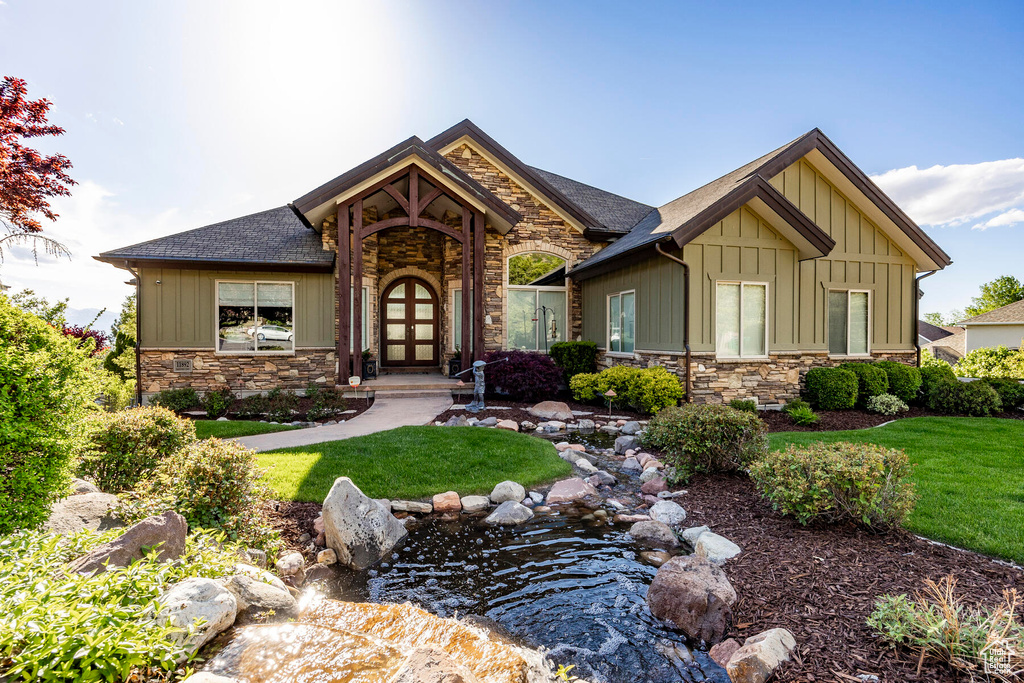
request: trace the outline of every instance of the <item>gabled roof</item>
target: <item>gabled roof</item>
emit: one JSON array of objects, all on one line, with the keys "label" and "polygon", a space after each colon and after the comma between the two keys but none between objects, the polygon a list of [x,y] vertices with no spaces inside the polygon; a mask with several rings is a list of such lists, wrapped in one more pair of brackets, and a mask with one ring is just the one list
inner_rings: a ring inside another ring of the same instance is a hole
[{"label": "gabled roof", "polygon": [[957,324],[967,326],[974,324],[1024,324],[1024,299],[970,318]]},{"label": "gabled roof", "polygon": [[933,342],[943,338],[951,336],[955,332],[942,327],[934,325],[923,320],[918,320],[918,335],[929,342]]},{"label": "gabled roof", "polygon": [[[522,216],[482,185],[423,142],[420,138],[413,136],[324,184],[294,201],[293,206],[308,218],[318,209],[322,209],[324,205],[331,204],[339,197],[368,180],[412,157],[420,159],[437,173],[440,177],[454,184],[468,198],[482,204],[500,221],[511,227],[521,220]],[[315,215],[311,223],[316,224],[321,217]]]},{"label": "gabled roof", "polygon": [[183,261],[205,267],[236,267],[240,265],[288,270],[332,270],[334,261],[334,253],[323,250],[321,237],[290,207],[284,206],[217,223],[180,233],[105,252],[93,258],[121,267],[128,263],[177,264],[180,268]]},{"label": "gabled roof", "polygon": [[626,233],[656,207],[642,203],[536,167],[530,167],[565,196],[596,218],[609,233]]}]

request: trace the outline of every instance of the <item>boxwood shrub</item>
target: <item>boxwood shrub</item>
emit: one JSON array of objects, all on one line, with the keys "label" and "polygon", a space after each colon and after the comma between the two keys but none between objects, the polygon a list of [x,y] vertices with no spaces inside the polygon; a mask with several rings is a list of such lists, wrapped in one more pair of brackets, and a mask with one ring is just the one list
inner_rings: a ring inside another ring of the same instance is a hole
[{"label": "boxwood shrub", "polygon": [[1002,404],[998,393],[987,383],[983,381],[964,382],[955,380],[936,383],[931,387],[927,400],[927,405],[930,409],[947,414],[981,417],[997,413],[1002,410]]},{"label": "boxwood shrub", "polygon": [[912,510],[916,500],[914,485],[910,479],[911,466],[905,452],[871,444],[819,443],[803,447],[791,446],[787,449],[768,453],[751,466],[750,475],[762,496],[783,514],[793,516],[803,525],[816,520],[828,522],[854,522],[873,529],[885,530],[898,527]]},{"label": "boxwood shrub", "polygon": [[875,364],[888,375],[888,392],[908,404],[915,400],[918,394],[922,381],[919,370],[915,367],[888,360],[883,360]]},{"label": "boxwood shrub", "polygon": [[611,389],[616,393],[612,401],[613,405],[631,407],[639,412],[653,414],[664,408],[675,405],[686,395],[677,376],[660,366],[643,369],[616,365],[597,373],[581,373],[570,379],[570,388],[575,399],[584,402],[606,402],[605,393]]},{"label": "boxwood shrub", "polygon": [[642,445],[660,451],[665,462],[673,468],[675,481],[686,481],[694,473],[730,472],[740,470],[767,452],[768,442],[765,423],[752,413],[736,410],[723,405],[689,405],[665,408],[651,419],[641,438]]},{"label": "boxwood shrub", "polygon": [[858,393],[855,407],[866,408],[869,399],[889,392],[889,381],[885,370],[877,365],[869,363],[846,363],[839,366],[840,368],[851,371],[858,377]]},{"label": "boxwood shrub", "polygon": [[858,376],[852,371],[836,367],[813,368],[807,372],[805,382],[807,398],[815,407],[821,410],[838,410],[855,408],[859,391]]},{"label": "boxwood shrub", "polygon": [[928,405],[929,401],[928,399],[933,387],[940,383],[957,381],[956,377],[951,366],[945,362],[939,361],[940,365],[931,364],[922,366],[919,371],[922,382],[917,398],[917,402],[923,405]]},{"label": "boxwood shrub", "polygon": [[566,386],[575,375],[583,373],[593,373],[596,368],[596,359],[597,347],[595,342],[587,341],[566,341],[553,343],[549,350],[549,354],[554,362],[562,370]]}]

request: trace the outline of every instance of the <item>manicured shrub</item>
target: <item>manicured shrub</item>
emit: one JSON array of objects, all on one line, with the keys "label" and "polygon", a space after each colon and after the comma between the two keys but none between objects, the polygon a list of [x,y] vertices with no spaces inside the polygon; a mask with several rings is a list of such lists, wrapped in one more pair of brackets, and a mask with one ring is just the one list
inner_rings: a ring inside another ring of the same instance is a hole
[{"label": "manicured shrub", "polygon": [[322,387],[314,383],[309,385],[306,390],[306,397],[312,399],[312,406],[307,410],[306,420],[316,420],[333,417],[343,412],[346,408],[346,403],[342,391],[334,387]]},{"label": "manicured shrub", "polygon": [[729,402],[729,407],[735,410],[757,414],[757,404],[754,400],[746,399],[734,399]]},{"label": "manicured shrub", "polygon": [[871,412],[889,416],[908,411],[909,407],[899,398],[891,394],[882,394],[868,399],[867,409]]},{"label": "manicured shrub", "polygon": [[967,382],[952,380],[938,383],[932,386],[928,395],[927,404],[930,409],[946,414],[965,415],[976,417],[987,416],[1002,411],[1002,405],[998,393],[986,383],[981,381]]},{"label": "manicured shrub", "polygon": [[[1002,602],[993,609],[979,605],[966,603],[956,592],[956,579],[951,575],[938,581],[926,580],[924,592],[913,599],[904,594],[879,596],[867,623],[889,646],[906,648],[913,657],[934,657],[963,672],[965,680],[974,680],[979,671],[989,670],[995,656],[1005,658],[998,663],[1006,666],[1005,672],[1018,672],[1024,670],[1024,629],[1019,616],[1019,605],[1015,592],[1004,592]],[[1012,680],[1001,675],[989,680]]]},{"label": "manicured shrub", "polygon": [[973,378],[1007,378],[1024,379],[1024,351],[1019,350],[1015,351],[1003,346],[993,348],[985,348],[977,349],[968,353],[956,363],[953,369],[955,374],[960,377]]},{"label": "manicured shrub", "polygon": [[582,402],[593,402],[603,398],[598,390],[599,373],[581,373],[572,377],[569,383],[569,389],[575,399]]},{"label": "manicured shrub", "polygon": [[626,399],[629,405],[639,412],[650,415],[670,406],[675,406],[684,395],[684,390],[677,376],[671,373],[663,367],[658,366],[640,370],[627,390]]},{"label": "manicured shrub", "polygon": [[235,394],[226,386],[216,390],[207,391],[202,398],[202,406],[206,413],[208,418],[215,419],[226,415],[231,408],[235,401]]},{"label": "manicured shrub", "polygon": [[278,388],[275,388],[267,393],[266,398],[266,412],[268,420],[278,422],[289,422],[294,421],[295,412],[299,404],[298,396],[292,391]]},{"label": "manicured shrub", "polygon": [[996,391],[999,396],[1003,410],[1007,411],[1019,408],[1024,407],[1024,385],[1020,380],[1012,379],[989,379],[984,381]]},{"label": "manicured shrub", "polygon": [[765,425],[757,416],[721,405],[690,405],[679,407],[669,407],[656,414],[650,421],[642,436],[642,445],[660,450],[667,464],[674,468],[676,481],[685,481],[694,473],[730,472],[742,469],[767,452],[768,444]]},{"label": "manicured shrub", "polygon": [[584,402],[599,401],[606,402],[605,393],[612,389],[616,395],[612,400],[612,405],[626,405],[629,389],[639,376],[640,369],[621,365],[614,365],[594,375],[587,374],[579,375],[570,382],[570,386],[576,399]]},{"label": "manicured shrub", "polygon": [[874,364],[866,363],[846,363],[839,366],[840,368],[851,371],[858,377],[858,393],[855,407],[866,408],[869,398],[886,393],[889,389],[889,383],[886,371]]},{"label": "manicured shrub", "polygon": [[920,373],[917,368],[893,361],[886,360],[877,362],[876,366],[880,368],[888,375],[888,392],[908,404],[914,401],[917,396],[922,382]]},{"label": "manicured shrub", "polygon": [[922,381],[917,398],[917,402],[923,405],[928,405],[928,399],[933,387],[940,383],[957,381],[955,375],[951,366],[945,362],[939,361],[940,365],[923,365],[919,370]]},{"label": "manicured shrub", "polygon": [[813,368],[807,372],[805,382],[807,397],[814,406],[822,410],[835,410],[850,409],[855,407],[859,390],[858,376],[851,371],[840,368],[820,367]]},{"label": "manicured shrub", "polygon": [[258,466],[254,452],[237,443],[213,438],[189,444],[162,462],[152,478],[141,483],[134,492],[123,497],[120,512],[130,523],[170,509],[183,515],[191,527],[223,531],[229,539],[254,547],[272,550],[277,547],[277,535],[264,517],[263,507],[270,494],[263,481],[266,472]]},{"label": "manicured shrub", "polygon": [[0,536],[22,528],[35,528],[48,517],[51,503],[68,489],[71,459],[83,448],[85,440],[84,417],[96,409],[94,401],[99,391],[97,360],[90,358],[88,352],[77,348],[77,340],[68,338],[39,318],[12,305],[6,296],[0,295]]},{"label": "manicured shrub", "polygon": [[816,424],[820,421],[820,417],[807,405],[798,406],[786,411],[793,423],[799,426],[812,426]]},{"label": "manicured shrub", "polygon": [[588,341],[565,341],[552,344],[549,350],[549,354],[557,366],[562,369],[564,378],[567,385],[575,375],[583,373],[593,373],[596,368],[596,358],[597,348],[596,343]]},{"label": "manicured shrub", "polygon": [[244,419],[257,419],[267,414],[269,407],[269,401],[266,396],[259,394],[254,394],[241,399],[236,403],[235,410],[235,414]]},{"label": "manicured shrub", "polygon": [[514,350],[490,352],[484,360],[490,362],[507,359],[485,368],[487,384],[499,393],[508,396],[511,400],[531,402],[551,398],[557,391],[562,379],[562,372],[555,364],[551,357],[541,353]]},{"label": "manicured shrub", "polygon": [[161,391],[153,395],[149,400],[150,405],[156,405],[178,413],[186,411],[199,409],[202,404],[200,397],[194,389],[190,387],[185,388],[169,389]]},{"label": "manicured shrub", "polygon": [[78,473],[93,480],[100,489],[106,492],[117,493],[133,488],[143,479],[151,475],[159,464],[178,450],[195,441],[195,429],[191,420],[180,418],[168,409],[157,407],[140,407],[94,418],[89,445],[78,466]]},{"label": "manicured shrub", "polygon": [[791,446],[786,450],[771,452],[758,459],[750,468],[750,474],[762,496],[783,514],[793,516],[803,525],[816,520],[828,522],[855,522],[870,528],[884,530],[898,527],[912,510],[916,499],[913,484],[910,480],[911,468],[905,452],[873,445],[840,442],[836,443],[817,443],[802,447]]},{"label": "manicured shrub", "polygon": [[93,548],[122,534],[123,528],[100,533],[88,531],[66,536],[23,531],[0,538],[0,622],[0,676],[9,681],[97,681],[176,680],[172,673],[188,653],[169,636],[177,630],[150,618],[159,609],[157,598],[168,586],[188,578],[218,578],[232,575],[242,548],[210,534],[194,533],[187,538],[183,554],[173,562],[157,562],[155,550],[147,557],[126,567],[113,567],[90,576],[68,571],[66,564]]}]

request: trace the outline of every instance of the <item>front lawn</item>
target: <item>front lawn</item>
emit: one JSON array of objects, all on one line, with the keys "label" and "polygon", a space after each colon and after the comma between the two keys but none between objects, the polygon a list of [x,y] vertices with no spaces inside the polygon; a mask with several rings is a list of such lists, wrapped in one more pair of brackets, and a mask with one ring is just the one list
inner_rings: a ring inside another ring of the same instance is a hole
[{"label": "front lawn", "polygon": [[298,428],[290,425],[262,423],[261,422],[240,420],[236,421],[194,420],[197,438],[206,439],[214,437],[224,439],[290,430]]},{"label": "front lawn", "polygon": [[267,452],[258,454],[260,464],[270,469],[268,483],[280,499],[322,503],[337,476],[349,476],[366,495],[375,498],[406,499],[426,499],[437,493],[454,490],[462,495],[490,493],[494,485],[505,480],[514,480],[527,487],[568,475],[572,467],[559,457],[550,441],[504,430],[473,427],[410,426],[343,440]]},{"label": "front lawn", "polygon": [[904,450],[915,467],[913,476],[920,499],[906,524],[907,528],[921,536],[1024,564],[1024,421],[993,418],[928,417],[905,419],[873,429],[831,432],[783,432],[770,435],[772,448],[780,449],[789,444],[844,441],[861,443],[865,442]]}]

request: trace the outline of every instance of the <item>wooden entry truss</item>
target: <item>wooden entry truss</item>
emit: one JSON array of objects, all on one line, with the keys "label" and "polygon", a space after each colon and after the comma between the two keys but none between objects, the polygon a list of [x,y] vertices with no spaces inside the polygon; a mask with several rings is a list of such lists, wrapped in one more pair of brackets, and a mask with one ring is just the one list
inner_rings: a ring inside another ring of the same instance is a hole
[{"label": "wooden entry truss", "polygon": [[[363,241],[369,236],[386,229],[396,227],[424,228],[434,230],[454,239],[462,245],[462,359],[482,360],[484,350],[484,215],[444,188],[438,187],[421,175],[421,169],[413,164],[338,205],[339,248],[337,293],[339,308],[339,323],[338,336],[339,382],[343,382],[345,366],[341,364],[341,358],[349,358],[350,368],[361,374],[362,332]],[[407,215],[392,217],[367,225],[363,224],[363,201],[383,189]],[[461,230],[457,230],[424,214],[429,205],[443,195],[461,208]],[[397,183],[408,178],[408,191],[405,195],[398,189]],[[421,196],[419,184],[422,176],[430,189]],[[472,352],[468,353],[466,340],[471,340]]]}]

